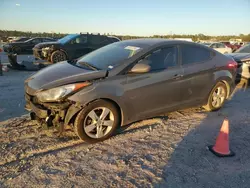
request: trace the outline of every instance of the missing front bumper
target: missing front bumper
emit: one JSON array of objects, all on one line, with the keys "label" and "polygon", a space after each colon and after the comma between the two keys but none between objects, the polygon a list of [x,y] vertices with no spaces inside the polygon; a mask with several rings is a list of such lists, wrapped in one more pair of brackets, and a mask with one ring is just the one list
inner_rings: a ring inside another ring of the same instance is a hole
[{"label": "missing front bumper", "polygon": [[[69,125],[74,122],[74,118],[77,113],[82,109],[81,105],[76,105],[78,104],[68,102],[56,103],[43,103],[37,104],[37,101],[32,97],[26,94],[26,98],[25,96],[27,102],[25,108],[32,113],[30,115],[32,120],[38,120],[43,127],[50,128],[56,128],[62,131],[67,125]],[[33,100],[36,101],[36,104],[33,103]]]}]

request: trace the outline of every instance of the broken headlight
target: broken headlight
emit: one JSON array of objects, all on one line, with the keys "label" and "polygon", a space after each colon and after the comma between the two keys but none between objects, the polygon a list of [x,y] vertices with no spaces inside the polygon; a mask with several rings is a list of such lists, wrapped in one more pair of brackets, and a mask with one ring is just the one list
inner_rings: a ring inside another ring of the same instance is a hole
[{"label": "broken headlight", "polygon": [[55,102],[60,100],[71,93],[72,93],[80,89],[89,85],[91,84],[89,82],[85,82],[83,83],[72,84],[68,85],[62,86],[56,88],[50,89],[43,91],[38,92],[36,95],[39,101],[44,102]]}]

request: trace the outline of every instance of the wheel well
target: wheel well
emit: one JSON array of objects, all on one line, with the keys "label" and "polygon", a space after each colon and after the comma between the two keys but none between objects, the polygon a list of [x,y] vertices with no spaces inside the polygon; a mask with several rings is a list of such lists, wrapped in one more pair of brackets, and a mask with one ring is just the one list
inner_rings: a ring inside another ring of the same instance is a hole
[{"label": "wheel well", "polygon": [[[116,106],[117,109],[120,115],[121,119],[120,125],[121,124],[122,126],[123,122],[123,118],[124,118],[122,110],[118,104],[114,101],[110,99],[106,98],[98,98],[100,99],[96,99],[92,101],[85,105],[87,106],[91,103],[96,101],[99,100],[104,100],[109,102]],[[70,119],[69,122],[69,124],[74,123],[75,120],[77,115],[84,107],[84,105],[81,110],[73,115]]]},{"label": "wheel well", "polygon": [[231,90],[230,86],[227,81],[223,80],[220,81],[220,82],[226,85],[227,91],[227,98],[229,98],[230,94],[230,88]]},{"label": "wheel well", "polygon": [[68,54],[63,50],[61,49],[57,50],[63,52],[66,56],[66,58],[68,58]]}]

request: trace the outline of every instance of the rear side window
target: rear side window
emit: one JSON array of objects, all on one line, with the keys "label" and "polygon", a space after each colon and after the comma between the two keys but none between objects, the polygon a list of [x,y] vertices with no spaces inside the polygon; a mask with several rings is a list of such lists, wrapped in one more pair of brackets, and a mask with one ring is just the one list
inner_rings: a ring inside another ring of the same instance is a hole
[{"label": "rear side window", "polygon": [[188,45],[183,45],[181,46],[182,58],[182,65],[185,65],[195,63],[201,63],[210,59],[211,57],[211,52],[208,50],[204,48],[198,46]]},{"label": "rear side window", "polygon": [[99,35],[101,36],[97,35],[95,36],[91,36],[89,43],[92,45],[99,45],[108,41],[106,37],[104,36],[103,36]]}]

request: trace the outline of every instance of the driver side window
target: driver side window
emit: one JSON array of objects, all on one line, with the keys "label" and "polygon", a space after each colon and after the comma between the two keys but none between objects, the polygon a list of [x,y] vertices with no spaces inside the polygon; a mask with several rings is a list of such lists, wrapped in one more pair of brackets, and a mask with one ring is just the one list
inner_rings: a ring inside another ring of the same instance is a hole
[{"label": "driver side window", "polygon": [[177,47],[167,47],[155,51],[144,58],[144,59],[148,61],[145,62],[149,62],[147,64],[151,66],[150,72],[164,70],[168,68],[169,68],[177,66],[178,62],[177,61]]}]

